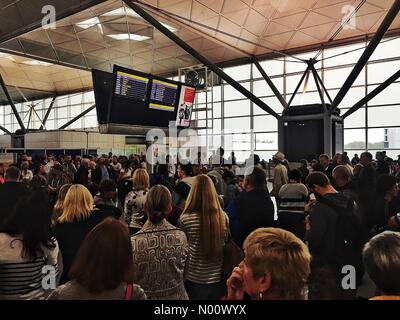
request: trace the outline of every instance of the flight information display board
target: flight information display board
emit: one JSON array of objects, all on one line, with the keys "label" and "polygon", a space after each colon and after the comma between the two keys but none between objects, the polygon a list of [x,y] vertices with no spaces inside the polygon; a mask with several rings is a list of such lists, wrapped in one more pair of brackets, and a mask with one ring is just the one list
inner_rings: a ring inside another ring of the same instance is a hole
[{"label": "flight information display board", "polygon": [[164,111],[173,112],[175,111],[176,101],[178,89],[178,84],[176,84],[156,79],[152,79],[152,88],[150,96],[149,107],[151,109],[159,110]]},{"label": "flight information display board", "polygon": [[[114,65],[112,76],[114,77],[112,82],[113,86],[110,91],[110,98],[108,99],[100,95],[96,95],[96,103],[108,105],[106,123],[120,124],[136,126],[167,128],[172,124],[177,124],[178,126],[185,127],[189,126],[193,106],[194,94],[195,88],[188,87],[179,82],[130,69],[120,66]],[[181,118],[177,117],[178,107],[181,107]],[[100,93],[104,86],[99,86]]]},{"label": "flight information display board", "polygon": [[133,74],[127,73],[128,72],[117,71],[116,76],[115,94],[132,99],[137,100],[145,101],[147,96],[147,92],[148,86],[150,79],[148,78]]}]

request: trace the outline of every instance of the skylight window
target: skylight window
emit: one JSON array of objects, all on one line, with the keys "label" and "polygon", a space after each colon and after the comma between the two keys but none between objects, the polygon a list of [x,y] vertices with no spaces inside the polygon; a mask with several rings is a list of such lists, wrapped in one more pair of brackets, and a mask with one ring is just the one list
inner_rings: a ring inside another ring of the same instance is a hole
[{"label": "skylight window", "polygon": [[126,8],[122,7],[102,14],[102,16],[123,16],[127,15],[133,17],[141,17],[135,11],[130,8]]},{"label": "skylight window", "polygon": [[45,61],[33,60],[26,60],[28,61],[24,61],[21,63],[28,65],[33,65],[48,66],[53,65],[52,63],[44,62]]},{"label": "skylight window", "polygon": [[92,18],[76,23],[77,26],[82,28],[85,29],[92,27],[96,25],[100,25],[100,22],[98,18],[97,17],[93,17],[95,18]]},{"label": "skylight window", "polygon": [[0,58],[4,58],[14,61],[16,60],[9,54],[7,53],[0,52]]},{"label": "skylight window", "polygon": [[[130,8],[127,8],[121,7],[116,9],[105,13],[100,16],[125,16],[125,15],[133,17],[141,18],[141,16],[135,12],[135,11]],[[177,30],[177,29],[172,27],[165,23],[162,22],[160,23],[172,32],[176,32]]]},{"label": "skylight window", "polygon": [[172,27],[165,23],[161,22],[160,22],[162,25],[172,32],[176,32],[178,30],[176,28]]},{"label": "skylight window", "polygon": [[99,19],[97,18],[99,17],[95,17],[93,18],[92,18],[76,23],[77,26],[84,29],[88,29],[89,28],[97,25],[100,29],[100,30],[103,35],[103,29]]},{"label": "skylight window", "polygon": [[124,33],[125,34],[121,34],[107,35],[110,37],[117,40],[127,40],[144,41],[150,39],[150,37],[141,35],[134,34],[130,34]]}]

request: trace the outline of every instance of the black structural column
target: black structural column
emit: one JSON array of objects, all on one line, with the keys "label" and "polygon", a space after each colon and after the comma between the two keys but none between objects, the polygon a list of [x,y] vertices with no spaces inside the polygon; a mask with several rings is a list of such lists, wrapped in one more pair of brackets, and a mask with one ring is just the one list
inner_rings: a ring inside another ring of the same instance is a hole
[{"label": "black structural column", "polygon": [[54,96],[52,100],[46,113],[41,126],[40,129],[40,130],[44,129],[44,127],[46,123],[52,109],[55,101],[56,100],[56,96]]},{"label": "black structural column", "polygon": [[388,79],[376,88],[366,96],[350,108],[343,116],[343,118],[345,118],[349,116],[375,97],[376,96],[384,90],[394,82],[400,77],[400,70],[399,70]]},{"label": "black structural column", "polygon": [[26,132],[25,126],[24,125],[14,104],[10,96],[3,79],[1,73],[0,76],[0,83],[3,90],[10,105],[17,120],[23,132]]},{"label": "black structural column", "polygon": [[364,52],[351,72],[344,84],[335,98],[331,107],[330,114],[332,114],[335,108],[337,108],[353,84],[356,79],[371,56],[380,42],[386,32],[389,28],[393,21],[396,17],[400,10],[400,0],[395,0],[395,1],[378,29],[374,36],[371,40]]},{"label": "black structural column", "polygon": [[253,58],[253,62],[263,77],[282,105],[284,109],[288,109],[288,105],[282,95],[271,80],[265,71],[260,64],[255,56]]},{"label": "black structural column", "polygon": [[152,25],[158,30],[203,64],[211,69],[215,73],[223,79],[242,94],[265,111],[277,118],[281,117],[274,111],[265,103],[260,99],[253,94],[224,72],[212,62],[203,56],[189,45],[164,26],[157,20],[135,3],[137,1],[127,0],[123,0],[127,5],[144,19]]},{"label": "black structural column", "polygon": [[59,128],[59,130],[65,129],[66,128],[73,123],[78,120],[85,115],[91,111],[97,106],[95,104],[93,105],[83,112],[75,117]]}]

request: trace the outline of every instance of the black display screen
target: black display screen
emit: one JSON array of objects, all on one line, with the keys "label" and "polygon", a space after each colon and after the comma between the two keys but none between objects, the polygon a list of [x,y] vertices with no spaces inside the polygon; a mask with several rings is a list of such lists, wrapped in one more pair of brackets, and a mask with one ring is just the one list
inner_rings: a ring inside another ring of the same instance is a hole
[{"label": "black display screen", "polygon": [[147,77],[141,76],[137,74],[130,73],[119,71],[116,72],[116,77],[115,94],[121,96],[135,100],[145,101],[147,96],[147,92],[148,86],[150,79]]},{"label": "black display screen", "polygon": [[[182,87],[187,87],[178,82],[118,66],[114,66],[113,74],[106,72],[95,70],[92,71],[95,96],[98,115],[99,123],[108,123],[138,126],[167,128],[171,122],[176,123],[178,111],[178,105],[181,100],[186,101],[181,94],[185,92],[185,97],[193,97],[194,93],[190,95],[187,93],[188,89],[182,91]],[[189,111],[187,118],[190,124]]]},{"label": "black display screen", "polygon": [[136,126],[168,128],[170,120],[175,122],[177,111],[178,100],[181,87],[181,83],[133,70],[128,69],[118,66],[114,66],[114,85],[109,106],[108,123],[125,124]]},{"label": "black display screen", "polygon": [[170,112],[174,112],[175,110],[177,94],[179,89],[178,85],[171,82],[162,81],[157,79],[152,79],[152,87],[149,104],[149,108],[152,109]]},{"label": "black display screen", "polygon": [[109,119],[108,117],[109,123],[139,125],[145,125],[146,112],[148,101],[150,79],[150,75],[136,71],[117,66],[114,66],[114,86],[113,95],[110,102],[109,109]]},{"label": "black display screen", "polygon": [[102,71],[98,70],[92,69],[92,73],[93,87],[94,92],[98,123],[101,124],[107,123],[108,119],[108,113],[109,103],[111,98],[114,85],[114,74],[112,73]]}]

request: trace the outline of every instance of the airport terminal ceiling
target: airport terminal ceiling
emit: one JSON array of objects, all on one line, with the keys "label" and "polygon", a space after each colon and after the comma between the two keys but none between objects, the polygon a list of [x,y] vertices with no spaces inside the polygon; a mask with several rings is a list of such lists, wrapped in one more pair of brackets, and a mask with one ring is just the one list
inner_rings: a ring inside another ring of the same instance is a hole
[{"label": "airport terminal ceiling", "polygon": [[[163,75],[176,73],[179,68],[195,65],[199,62],[144,20],[121,0],[96,1],[92,0],[81,1],[41,0],[28,1],[16,0],[0,0],[0,61],[1,73],[13,99],[17,102],[22,101],[21,92],[30,100],[92,89],[92,82],[90,72],[92,68],[108,71],[116,64],[149,73]],[[215,64],[230,61],[239,61],[253,55],[263,57],[281,52],[300,52],[308,48],[316,48],[332,43],[353,41],[375,33],[394,0],[304,0],[300,1],[288,0],[142,0],[136,2],[184,41]],[[57,19],[55,28],[41,28],[41,22],[44,16],[41,9],[50,3],[56,9]],[[347,10],[356,9],[357,25],[351,28],[340,28]],[[400,15],[393,22],[388,32],[391,35],[400,33]],[[1,91],[1,103],[6,103],[5,97]]]}]

